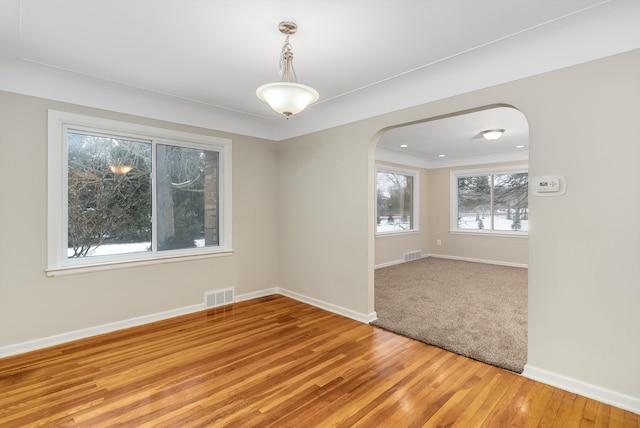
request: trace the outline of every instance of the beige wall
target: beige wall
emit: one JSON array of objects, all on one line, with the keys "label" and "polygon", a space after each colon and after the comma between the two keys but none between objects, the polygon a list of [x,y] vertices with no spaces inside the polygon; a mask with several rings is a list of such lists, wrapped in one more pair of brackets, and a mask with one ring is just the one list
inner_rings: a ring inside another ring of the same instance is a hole
[{"label": "beige wall", "polygon": [[640,376],[636,366],[640,349],[637,328],[640,324],[640,230],[632,221],[640,210],[638,193],[640,148],[637,125],[640,110],[640,50],[458,96],[274,144],[274,143],[209,131],[214,135],[234,138],[234,245],[237,253],[230,257],[93,273],[49,279],[44,276],[46,252],[46,107],[143,122],[159,123],[0,92],[1,193],[0,225],[0,345],[7,344],[202,302],[202,292],[222,286],[236,285],[238,293],[247,293],[280,284],[288,290],[362,314],[373,314],[374,248],[374,149],[379,131],[387,127],[498,103],[510,104],[525,113],[530,129],[530,176],[563,175],[568,183],[565,196],[530,198],[529,269],[529,365],[548,372],[640,400]]},{"label": "beige wall", "polygon": [[[277,143],[117,114],[4,92],[0,92],[0,193],[0,222],[2,229],[0,236],[0,346],[8,345],[202,303],[204,291],[234,286],[237,295],[278,286],[277,190]],[[233,242],[235,252],[232,256],[47,278],[44,272],[46,266],[47,208],[47,112],[48,108],[228,138],[233,139]]]},{"label": "beige wall", "polygon": [[[640,228],[634,227],[632,219],[640,212],[640,199],[636,188],[640,178],[637,123],[640,113],[640,50],[469,93],[287,141],[281,144],[280,184],[281,188],[280,213],[287,218],[295,218],[295,227],[281,229],[281,272],[283,285],[290,289],[365,313],[373,312],[374,220],[373,153],[378,132],[387,127],[503,102],[521,110],[529,122],[530,136],[530,177],[555,174],[565,176],[567,183],[567,194],[555,197],[531,197],[530,202],[529,264],[529,366],[640,400],[640,375],[636,368],[640,347],[638,338],[640,290]],[[340,223],[326,224],[323,218],[341,218]],[[324,215],[319,216],[314,208],[321,208]]]},{"label": "beige wall", "polygon": [[529,364],[625,393],[640,400],[640,371],[637,366],[640,344],[638,329],[640,325],[640,229],[632,223],[640,211],[640,194],[636,186],[640,181],[638,119],[640,115],[640,50],[529,79],[528,97],[522,97],[519,105],[529,121],[531,141],[530,174],[537,176],[557,174],[566,176],[567,192],[564,196],[534,199],[530,205],[533,224],[530,234],[529,315]]},{"label": "beige wall", "polygon": [[373,175],[373,155],[368,153],[367,147],[373,135],[366,127],[355,126],[342,127],[286,141],[280,142],[279,173],[280,206],[279,211],[281,284],[285,289],[365,315],[373,312],[373,297],[367,288],[369,272],[368,267],[373,265],[373,253],[366,250],[372,233],[372,212],[358,208],[368,207],[371,193],[367,190],[371,183],[368,176]]}]

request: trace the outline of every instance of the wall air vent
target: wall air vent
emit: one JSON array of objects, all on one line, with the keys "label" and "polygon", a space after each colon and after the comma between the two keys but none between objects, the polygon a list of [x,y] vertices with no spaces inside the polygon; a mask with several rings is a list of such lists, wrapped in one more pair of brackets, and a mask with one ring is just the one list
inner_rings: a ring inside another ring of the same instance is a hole
[{"label": "wall air vent", "polygon": [[205,307],[210,308],[217,307],[233,303],[234,301],[234,288],[227,288],[225,289],[216,290],[205,293]]},{"label": "wall air vent", "polygon": [[421,251],[417,250],[419,251],[415,251],[407,253],[404,254],[404,261],[411,261],[419,259],[422,257],[421,252]]}]

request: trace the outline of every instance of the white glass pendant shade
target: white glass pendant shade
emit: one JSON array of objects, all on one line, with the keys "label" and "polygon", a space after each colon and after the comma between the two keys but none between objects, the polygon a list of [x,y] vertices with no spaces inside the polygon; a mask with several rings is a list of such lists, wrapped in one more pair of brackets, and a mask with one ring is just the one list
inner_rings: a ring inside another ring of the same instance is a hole
[{"label": "white glass pendant shade", "polygon": [[293,82],[283,82],[269,83],[261,86],[257,89],[256,94],[260,99],[268,103],[273,110],[286,116],[290,116],[298,113],[305,109],[308,105],[313,103],[318,100],[319,94],[316,90],[306,85]]}]

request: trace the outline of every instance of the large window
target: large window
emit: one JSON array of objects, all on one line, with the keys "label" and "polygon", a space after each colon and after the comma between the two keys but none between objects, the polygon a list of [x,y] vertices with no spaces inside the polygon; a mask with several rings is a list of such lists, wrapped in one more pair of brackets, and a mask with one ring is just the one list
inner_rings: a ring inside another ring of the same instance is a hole
[{"label": "large window", "polygon": [[381,234],[414,231],[418,230],[417,211],[418,179],[418,171],[395,169],[379,166],[376,173],[376,190],[377,224],[376,233]]},{"label": "large window", "polygon": [[49,243],[48,272],[53,275],[59,270],[116,263],[220,253],[230,250],[230,141],[197,135],[50,111],[49,162]]},{"label": "large window", "polygon": [[503,234],[525,235],[528,230],[528,174],[526,170],[520,169],[502,171],[498,170],[488,171],[458,172],[452,173],[452,231],[457,232],[498,233]]}]

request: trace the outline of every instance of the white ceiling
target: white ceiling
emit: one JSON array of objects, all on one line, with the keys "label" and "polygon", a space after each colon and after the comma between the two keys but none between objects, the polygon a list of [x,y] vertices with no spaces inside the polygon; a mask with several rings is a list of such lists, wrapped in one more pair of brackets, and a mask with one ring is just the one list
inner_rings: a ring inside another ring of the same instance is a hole
[{"label": "white ceiling", "polygon": [[[527,120],[519,110],[509,107],[497,107],[489,109],[471,112],[390,129],[382,135],[377,146],[376,159],[394,161],[401,163],[428,168],[446,167],[503,161],[528,160],[529,132]],[[489,141],[482,136],[482,131],[502,128],[505,132],[498,140]],[[411,161],[409,157],[418,158]]]},{"label": "white ceiling", "polygon": [[[292,137],[629,50],[640,48],[640,3],[636,0],[271,0],[1,0],[0,5],[0,89],[275,140]],[[298,80],[319,90],[320,101],[289,120],[280,117],[254,95],[258,85],[278,79],[278,59],[284,38],[276,28],[281,20],[296,21],[300,30],[291,37]]]}]

